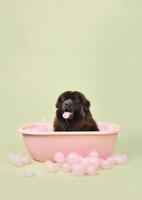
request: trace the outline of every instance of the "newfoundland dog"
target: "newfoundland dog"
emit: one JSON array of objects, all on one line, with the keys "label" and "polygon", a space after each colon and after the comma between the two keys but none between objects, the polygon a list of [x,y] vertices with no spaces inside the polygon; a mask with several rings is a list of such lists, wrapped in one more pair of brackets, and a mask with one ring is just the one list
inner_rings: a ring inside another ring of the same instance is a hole
[{"label": "newfoundland dog", "polygon": [[94,119],[93,120],[89,107],[90,109],[90,103],[82,93],[75,91],[74,92],[70,91],[67,91],[62,94],[59,97],[56,104],[56,109],[57,107],[56,113],[56,117],[54,121],[54,130],[57,131],[99,131],[98,127]]}]

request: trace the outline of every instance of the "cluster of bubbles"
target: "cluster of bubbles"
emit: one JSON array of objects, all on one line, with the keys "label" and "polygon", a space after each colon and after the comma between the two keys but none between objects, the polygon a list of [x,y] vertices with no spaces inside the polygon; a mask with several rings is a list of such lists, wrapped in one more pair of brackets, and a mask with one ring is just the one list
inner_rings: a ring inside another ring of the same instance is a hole
[{"label": "cluster of bubbles", "polygon": [[127,161],[127,156],[124,154],[117,154],[113,156],[111,156],[106,159],[101,159],[97,151],[92,151],[87,155],[89,156],[84,157],[74,152],[70,153],[66,158],[65,155],[61,152],[57,152],[54,157],[54,159],[56,162],[56,163],[49,160],[47,160],[44,164],[46,172],[50,173],[54,173],[60,171],[73,173],[76,176],[92,175],[96,175],[98,171],[98,170],[105,169],[109,169],[113,167],[115,165],[122,165],[126,163]]},{"label": "cluster of bubbles", "polygon": [[[113,167],[115,165],[122,165],[126,163],[127,161],[127,156],[124,154],[118,154],[111,156],[106,159],[101,159],[97,151],[93,151],[89,152],[88,156],[84,157],[74,152],[71,153],[66,156],[61,152],[57,152],[54,156],[54,162],[50,160],[47,160],[44,164],[44,168],[47,173],[55,173],[60,171],[68,173],[71,173],[76,176],[82,176],[87,175],[92,176],[96,175],[99,170],[104,169],[109,169]],[[22,153],[10,153],[8,156],[8,162],[14,166],[19,167],[23,167],[24,165],[24,175],[28,177],[36,176],[32,168],[28,166],[31,162],[31,160],[29,157]]]},{"label": "cluster of bubbles", "polygon": [[9,153],[8,158],[8,162],[12,165],[16,167],[23,167],[24,165],[24,175],[27,176],[31,177],[35,175],[35,174],[32,168],[26,166],[32,163],[30,162],[32,162],[30,158],[23,153]]}]

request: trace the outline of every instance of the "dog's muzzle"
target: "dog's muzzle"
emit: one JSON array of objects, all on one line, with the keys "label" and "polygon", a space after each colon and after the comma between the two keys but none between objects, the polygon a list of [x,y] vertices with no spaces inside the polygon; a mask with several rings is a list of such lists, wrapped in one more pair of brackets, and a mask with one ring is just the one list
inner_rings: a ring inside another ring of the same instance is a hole
[{"label": "dog's muzzle", "polygon": [[71,113],[72,109],[72,100],[70,99],[66,100],[63,102],[63,103],[62,107],[63,111],[70,111]]}]

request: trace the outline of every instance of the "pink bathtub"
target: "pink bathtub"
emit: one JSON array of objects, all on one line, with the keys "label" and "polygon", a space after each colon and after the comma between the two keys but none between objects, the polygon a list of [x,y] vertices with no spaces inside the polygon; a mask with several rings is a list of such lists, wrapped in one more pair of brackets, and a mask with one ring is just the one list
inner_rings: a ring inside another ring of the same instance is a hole
[{"label": "pink bathtub", "polygon": [[53,129],[53,124],[50,122],[36,122],[38,123],[27,124],[22,126],[18,128],[18,131],[23,135],[24,141],[33,159],[38,161],[43,162],[47,160],[54,160],[54,154],[61,151],[62,152],[66,155],[67,155],[71,152],[76,152],[81,155],[86,157],[90,150],[96,150],[100,155],[100,157],[104,158],[104,159],[111,155],[112,155],[116,141],[118,133],[121,131],[121,127],[119,125],[106,122],[98,122],[98,124],[100,131],[94,131],[72,132],[54,132]]}]

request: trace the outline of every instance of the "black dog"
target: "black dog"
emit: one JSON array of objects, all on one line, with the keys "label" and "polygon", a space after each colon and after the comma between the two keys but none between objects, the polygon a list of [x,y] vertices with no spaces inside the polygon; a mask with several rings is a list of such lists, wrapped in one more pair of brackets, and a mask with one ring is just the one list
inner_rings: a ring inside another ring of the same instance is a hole
[{"label": "black dog", "polygon": [[92,117],[91,113],[89,109],[90,105],[90,103],[82,93],[76,91],[72,92],[73,91],[67,91],[60,95],[57,101],[56,106],[57,110],[56,111],[56,117],[54,121],[54,130],[57,131],[99,131],[98,127],[95,121]]}]

